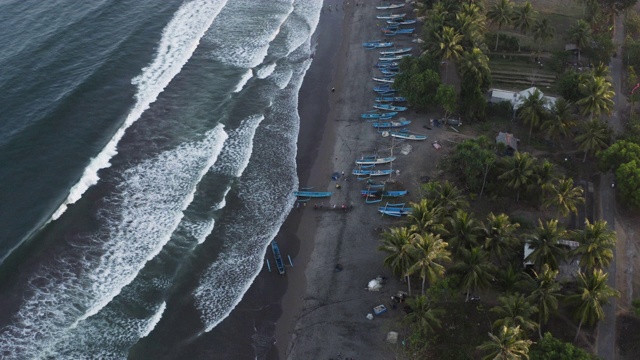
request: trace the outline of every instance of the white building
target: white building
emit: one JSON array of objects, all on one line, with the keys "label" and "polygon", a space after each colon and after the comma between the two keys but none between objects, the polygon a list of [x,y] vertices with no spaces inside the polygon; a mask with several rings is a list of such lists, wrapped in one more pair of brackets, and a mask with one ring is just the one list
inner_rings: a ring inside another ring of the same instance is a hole
[{"label": "white building", "polygon": [[[531,87],[520,92],[508,91],[510,90],[492,89],[490,91],[490,102],[495,103],[505,102],[506,101],[511,103],[515,110],[519,109],[525,99],[529,97],[537,88],[535,87]],[[557,98],[549,96],[544,96],[544,93],[538,89],[543,96],[543,98],[545,101],[545,108],[551,110],[555,104]]]}]

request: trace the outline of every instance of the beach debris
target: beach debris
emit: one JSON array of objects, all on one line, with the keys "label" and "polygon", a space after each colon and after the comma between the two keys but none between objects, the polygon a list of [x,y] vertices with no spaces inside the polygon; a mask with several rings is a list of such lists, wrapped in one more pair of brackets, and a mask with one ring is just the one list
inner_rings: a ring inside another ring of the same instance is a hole
[{"label": "beach debris", "polygon": [[386,337],[386,341],[392,344],[396,344],[397,342],[398,337],[398,333],[393,331],[389,331]]},{"label": "beach debris", "polygon": [[438,150],[442,147],[441,146],[437,140],[433,142],[432,145],[436,150]]},{"label": "beach debris", "polygon": [[370,280],[368,284],[368,290],[371,291],[380,291],[383,285],[381,279],[379,278],[371,280]]},{"label": "beach debris", "polygon": [[375,315],[378,316],[386,312],[387,312],[387,308],[382,304],[379,305],[373,308],[374,312]]},{"label": "beach debris", "polygon": [[405,144],[399,148],[401,149],[399,150],[402,155],[408,155],[412,150],[412,146],[408,144]]},{"label": "beach debris", "polygon": [[334,272],[339,272],[343,270],[343,266],[340,264],[336,264],[335,269],[334,267]]},{"label": "beach debris", "polygon": [[368,313],[366,316],[367,319],[369,320],[373,320],[374,316],[372,313]]}]

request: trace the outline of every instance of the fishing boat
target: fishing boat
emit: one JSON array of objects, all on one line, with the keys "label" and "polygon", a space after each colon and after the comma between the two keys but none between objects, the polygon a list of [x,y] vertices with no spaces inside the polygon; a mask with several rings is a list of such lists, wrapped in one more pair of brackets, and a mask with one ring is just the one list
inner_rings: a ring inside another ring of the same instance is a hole
[{"label": "fishing boat", "polygon": [[360,176],[381,176],[390,175],[394,172],[390,169],[384,170],[368,170],[354,169],[352,172],[353,175]]},{"label": "fishing boat", "polygon": [[384,84],[386,85],[380,85],[373,88],[374,91],[380,93],[385,93],[392,92],[396,91],[388,84]]},{"label": "fishing boat", "polygon": [[274,257],[278,271],[282,276],[285,272],[285,266],[277,243],[274,239],[271,244],[271,246]]},{"label": "fishing boat", "polygon": [[364,157],[355,161],[356,165],[379,165],[388,163],[392,162],[397,158],[393,156],[389,157],[380,158],[374,157]]},{"label": "fishing boat", "polygon": [[377,102],[406,102],[406,98],[404,97],[376,97],[375,100]]},{"label": "fishing boat", "polygon": [[399,29],[395,32],[398,34],[412,34],[415,30],[415,28],[408,28],[406,29]]},{"label": "fishing boat", "polygon": [[388,104],[382,103],[374,103],[373,107],[376,109],[390,111],[396,111],[398,112],[405,111],[409,108],[401,106],[396,106],[386,103]]},{"label": "fishing boat", "polygon": [[376,6],[376,9],[381,10],[388,10],[400,8],[404,7],[404,3],[387,3],[389,4],[385,4],[378,6]]},{"label": "fishing boat", "polygon": [[383,55],[387,55],[402,54],[410,52],[412,49],[412,47],[405,47],[407,48],[396,49],[386,50],[380,51],[380,54]]},{"label": "fishing boat", "polygon": [[367,49],[386,48],[393,47],[395,43],[391,42],[373,41],[371,42],[367,42],[363,43],[363,47]]},{"label": "fishing boat", "polygon": [[390,83],[388,84],[394,83],[395,80],[392,78],[383,77],[385,78],[375,77],[373,77],[373,80],[380,83]]},{"label": "fishing boat", "polygon": [[411,122],[410,120],[402,120],[400,121],[380,122],[374,123],[372,124],[374,128],[380,129],[383,128],[396,128],[408,126]]},{"label": "fishing boat", "polygon": [[414,19],[392,18],[394,19],[386,19],[387,24],[392,25],[411,25],[416,23],[418,21]]},{"label": "fishing boat", "polygon": [[394,77],[398,75],[398,71],[396,70],[394,70],[380,69],[380,72],[387,77]]},{"label": "fishing boat", "polygon": [[332,194],[332,192],[322,192],[302,191],[295,191],[294,194],[296,197],[315,198],[319,198],[330,197]]},{"label": "fishing boat", "polygon": [[406,54],[406,53],[404,54],[398,54],[394,56],[387,56],[381,57],[380,56],[379,61],[386,61],[391,62],[398,61],[405,57],[410,56],[412,55],[410,54]]},{"label": "fishing boat", "polygon": [[365,197],[383,198],[386,197],[391,198],[395,198],[402,197],[408,194],[407,190],[390,191],[380,190],[361,190],[361,195]]},{"label": "fishing boat", "polygon": [[397,138],[407,140],[421,141],[427,139],[427,136],[423,135],[419,135],[401,132],[390,132],[389,135],[395,138]]},{"label": "fishing boat", "polygon": [[380,113],[378,112],[367,112],[369,113],[365,113],[361,114],[361,118],[364,119],[390,119],[399,113],[397,112]]},{"label": "fishing boat", "polygon": [[384,215],[395,216],[393,217],[398,217],[411,214],[413,209],[409,207],[405,207],[405,203],[395,204],[391,204],[387,203],[384,207],[378,207],[378,211]]},{"label": "fishing boat", "polygon": [[398,69],[399,65],[399,62],[389,61],[382,61],[384,62],[379,62],[374,65],[380,69],[394,69],[392,68]]},{"label": "fishing boat", "polygon": [[376,18],[380,20],[386,20],[399,19],[403,19],[406,15],[406,13],[396,14],[394,14],[390,13],[392,14],[382,15],[377,15]]}]

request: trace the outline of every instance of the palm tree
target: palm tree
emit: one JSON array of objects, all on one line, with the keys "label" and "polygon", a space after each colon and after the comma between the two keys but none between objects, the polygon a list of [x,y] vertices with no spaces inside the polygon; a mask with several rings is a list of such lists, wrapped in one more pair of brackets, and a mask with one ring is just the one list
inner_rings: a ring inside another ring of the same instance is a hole
[{"label": "palm tree", "polygon": [[517,267],[512,264],[513,263],[509,263],[505,266],[501,266],[498,271],[497,276],[497,281],[500,288],[505,294],[513,293],[519,290],[524,291],[527,284],[526,279],[527,281],[526,274],[522,269],[519,263]]},{"label": "palm tree", "polygon": [[488,254],[479,247],[475,247],[470,250],[464,250],[461,259],[462,260],[452,267],[451,271],[461,275],[460,281],[460,285],[466,294],[466,301],[468,301],[470,293],[478,289],[483,289],[488,288],[493,277],[494,268],[488,259]]},{"label": "palm tree", "polygon": [[490,213],[487,218],[487,220],[482,229],[482,236],[484,240],[483,248],[490,253],[495,260],[499,262],[513,247],[517,243],[517,239],[515,236],[515,232],[520,225],[516,223],[512,224],[508,216],[504,213],[497,215]]},{"label": "palm tree", "polygon": [[533,233],[526,236],[526,241],[533,250],[525,259],[533,262],[536,269],[541,269],[544,264],[548,264],[552,270],[558,270],[559,266],[559,260],[566,259],[567,252],[558,241],[567,233],[562,227],[558,226],[558,219],[553,219],[544,223],[538,219],[538,225]]},{"label": "palm tree", "polygon": [[600,77],[604,78],[609,82],[611,82],[610,71],[609,67],[603,63],[599,63],[598,65],[594,67],[591,73],[592,77]]},{"label": "palm tree", "polygon": [[554,37],[555,29],[548,19],[545,18],[541,20],[536,22],[533,28],[533,33],[534,39],[538,45],[538,52],[540,52],[542,43],[552,39]]},{"label": "palm tree", "polygon": [[426,296],[422,295],[407,300],[407,302],[413,311],[405,316],[404,321],[409,324],[422,336],[427,336],[428,334],[435,333],[436,329],[440,327],[441,323],[439,317],[443,314],[442,310],[433,308],[429,300]]},{"label": "palm tree", "polygon": [[[511,24],[513,20],[514,4],[509,0],[501,0],[497,2],[491,7],[487,13],[487,17],[491,23],[497,26],[498,30],[501,30],[502,26],[507,26]],[[495,46],[494,51],[497,51],[499,39],[499,34],[500,33],[496,32],[496,42]]]},{"label": "palm tree", "polygon": [[542,339],[542,325],[548,323],[549,315],[557,310],[558,306],[558,298],[562,295],[560,294],[561,286],[556,280],[559,271],[555,270],[551,270],[547,264],[544,264],[540,272],[530,276],[533,283],[535,283],[535,288],[531,293],[528,300],[538,308],[538,330],[539,338]]},{"label": "palm tree", "polygon": [[[530,2],[526,1],[522,6],[516,8],[512,20],[514,27],[520,31],[524,36],[531,31],[535,23],[537,15],[537,11],[534,10]],[[518,42],[519,46],[518,52],[520,50],[520,42]]]},{"label": "palm tree", "polygon": [[547,114],[548,112],[545,108],[546,101],[541,92],[536,87],[535,91],[525,98],[524,99],[518,110],[518,118],[522,120],[526,124],[530,125],[529,137],[528,142],[530,142],[532,131],[534,127],[538,127],[542,120]]},{"label": "palm tree", "polygon": [[462,209],[466,209],[469,205],[463,192],[452,183],[448,181],[442,183],[433,181],[424,185],[422,189],[426,197],[434,201],[436,206],[441,207],[444,212],[443,216],[450,216],[455,210]]},{"label": "palm tree", "polygon": [[572,108],[572,103],[561,98],[555,103],[547,120],[542,123],[541,129],[546,130],[546,136],[550,138],[554,143],[560,139],[568,137],[570,133],[570,129],[573,124],[573,120],[574,118]]},{"label": "palm tree", "polygon": [[461,11],[456,14],[456,21],[457,25],[456,27],[465,38],[465,43],[470,44],[467,48],[470,48],[482,46],[486,48],[484,41],[484,34],[486,31],[486,19],[477,3],[463,3],[461,7]]},{"label": "palm tree", "polygon": [[519,327],[508,327],[504,326],[499,329],[497,334],[489,333],[490,340],[485,342],[476,348],[479,350],[488,352],[489,354],[482,359],[484,360],[516,360],[529,359],[528,352],[532,341],[527,339],[522,339],[521,331]]},{"label": "palm tree", "polygon": [[575,294],[568,297],[568,302],[575,304],[576,307],[574,315],[579,321],[578,329],[574,341],[578,338],[581,328],[584,323],[592,325],[605,317],[602,305],[606,304],[611,297],[619,297],[620,293],[607,285],[608,274],[599,269],[587,275],[582,272],[578,273],[578,288]]},{"label": "palm tree", "polygon": [[441,57],[445,63],[448,70],[448,61],[452,59],[455,60],[459,59],[463,51],[462,45],[460,44],[464,37],[455,28],[448,26],[444,26],[441,32],[435,34],[436,42],[434,51],[435,55]]},{"label": "palm tree", "polygon": [[411,238],[413,233],[409,228],[403,227],[392,228],[382,234],[382,243],[377,249],[389,254],[384,260],[384,265],[390,268],[395,275],[401,276],[407,278],[408,286],[409,295],[411,292],[410,277],[408,276],[407,271],[413,263]]},{"label": "palm tree", "polygon": [[461,78],[468,79],[470,78],[477,79],[479,84],[484,87],[490,85],[491,72],[489,65],[489,58],[480,48],[475,47],[468,51],[464,52],[459,62],[459,73]]},{"label": "palm tree", "polygon": [[592,38],[592,31],[589,23],[584,20],[580,19],[569,29],[568,37],[569,36],[569,41],[573,41],[578,49],[578,63],[580,63],[581,57],[581,50],[587,46],[590,42]]},{"label": "palm tree", "polygon": [[596,119],[593,119],[582,124],[582,133],[576,136],[574,140],[578,145],[578,148],[584,152],[583,162],[586,162],[587,153],[592,152],[596,153],[607,146],[611,137],[611,130],[606,123],[604,123]]},{"label": "palm tree", "polygon": [[520,191],[527,188],[534,180],[534,169],[535,159],[528,153],[515,152],[514,156],[505,158],[504,162],[506,171],[497,178],[506,181],[506,185],[516,191],[516,202],[520,201],[519,200]]},{"label": "palm tree", "polygon": [[519,326],[526,331],[532,331],[538,326],[531,318],[532,315],[538,311],[537,307],[531,304],[524,295],[517,293],[498,297],[500,305],[493,308],[489,311],[496,313],[499,319],[494,322],[494,328],[498,328],[503,326],[510,327]]},{"label": "palm tree", "polygon": [[556,179],[556,170],[555,165],[551,162],[545,159],[541,164],[534,167],[535,180],[536,184],[540,189],[544,191],[544,185],[550,183]]},{"label": "palm tree", "polygon": [[434,201],[426,198],[422,198],[419,203],[411,203],[412,212],[408,217],[408,225],[413,232],[417,233],[432,232],[441,234],[443,229],[442,221],[443,215],[443,209]]},{"label": "palm tree", "polygon": [[582,106],[584,115],[589,114],[591,121],[594,115],[599,116],[604,113],[610,113],[614,106],[613,98],[615,95],[611,84],[605,77],[593,76],[588,76],[583,78],[583,80],[579,85],[579,90],[585,96],[577,101],[577,105]]},{"label": "palm tree", "polygon": [[608,228],[607,222],[603,220],[598,220],[591,224],[588,219],[585,222],[585,230],[577,230],[573,232],[573,239],[581,244],[573,252],[580,256],[580,265],[583,270],[589,272],[598,269],[603,269],[607,267],[613,259],[616,242],[616,233]]},{"label": "palm tree", "polygon": [[451,217],[447,218],[446,229],[447,232],[446,237],[456,259],[460,258],[463,252],[478,245],[478,239],[481,234],[482,228],[482,223],[475,219],[472,214],[462,210],[457,210]]},{"label": "palm tree", "polygon": [[442,263],[451,261],[450,257],[450,253],[447,249],[448,244],[441,239],[439,235],[435,235],[430,233],[422,234],[414,233],[411,238],[412,242],[412,247],[411,252],[413,260],[410,266],[407,270],[408,275],[419,273],[422,283],[421,295],[424,295],[425,282],[428,280],[431,283],[444,276],[445,269]]},{"label": "palm tree", "polygon": [[560,214],[565,217],[572,212],[577,214],[578,210],[577,205],[585,203],[583,187],[574,186],[573,179],[563,177],[555,183],[548,183],[544,185],[545,197],[542,204],[546,207],[554,207],[557,211],[556,218]]}]

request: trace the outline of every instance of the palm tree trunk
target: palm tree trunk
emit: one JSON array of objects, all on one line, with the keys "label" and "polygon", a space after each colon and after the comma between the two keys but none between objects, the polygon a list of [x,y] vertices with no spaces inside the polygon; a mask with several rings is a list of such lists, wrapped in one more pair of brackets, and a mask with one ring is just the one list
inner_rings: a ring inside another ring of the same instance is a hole
[{"label": "palm tree trunk", "polygon": [[539,339],[542,340],[542,330],[541,332],[542,324],[542,314],[539,313],[539,317],[538,328]]},{"label": "palm tree trunk", "polygon": [[483,191],[485,186],[487,174],[488,174],[489,163],[487,163],[485,168],[485,172],[482,185],[481,191],[479,195],[479,199],[483,198],[482,197]]},{"label": "palm tree trunk", "polygon": [[407,280],[408,286],[408,295],[411,296],[411,291],[410,276],[406,275],[405,275]]},{"label": "palm tree trunk", "polygon": [[583,323],[583,319],[581,317],[581,320],[580,320],[576,335],[575,334],[574,342],[578,340],[577,339],[579,335],[581,328],[581,327]]},{"label": "palm tree trunk", "polygon": [[469,298],[470,289],[467,289],[466,293],[466,297],[465,302],[468,302]]},{"label": "palm tree trunk", "polygon": [[422,280],[422,284],[421,295],[425,295],[424,294],[425,283],[426,277],[423,277]]},{"label": "palm tree trunk", "polygon": [[530,146],[530,142],[532,134],[533,125],[533,121],[532,121],[530,126],[530,130],[528,139],[528,143]]},{"label": "palm tree trunk", "polygon": [[499,34],[500,33],[496,32],[496,42],[494,52],[497,51],[499,40]]},{"label": "palm tree trunk", "polygon": [[587,157],[588,150],[585,150],[585,153],[583,159],[583,163],[587,162],[586,161],[586,157]]},{"label": "palm tree trunk", "polygon": [[519,199],[520,189],[518,189],[517,192],[516,203],[519,203]]}]

